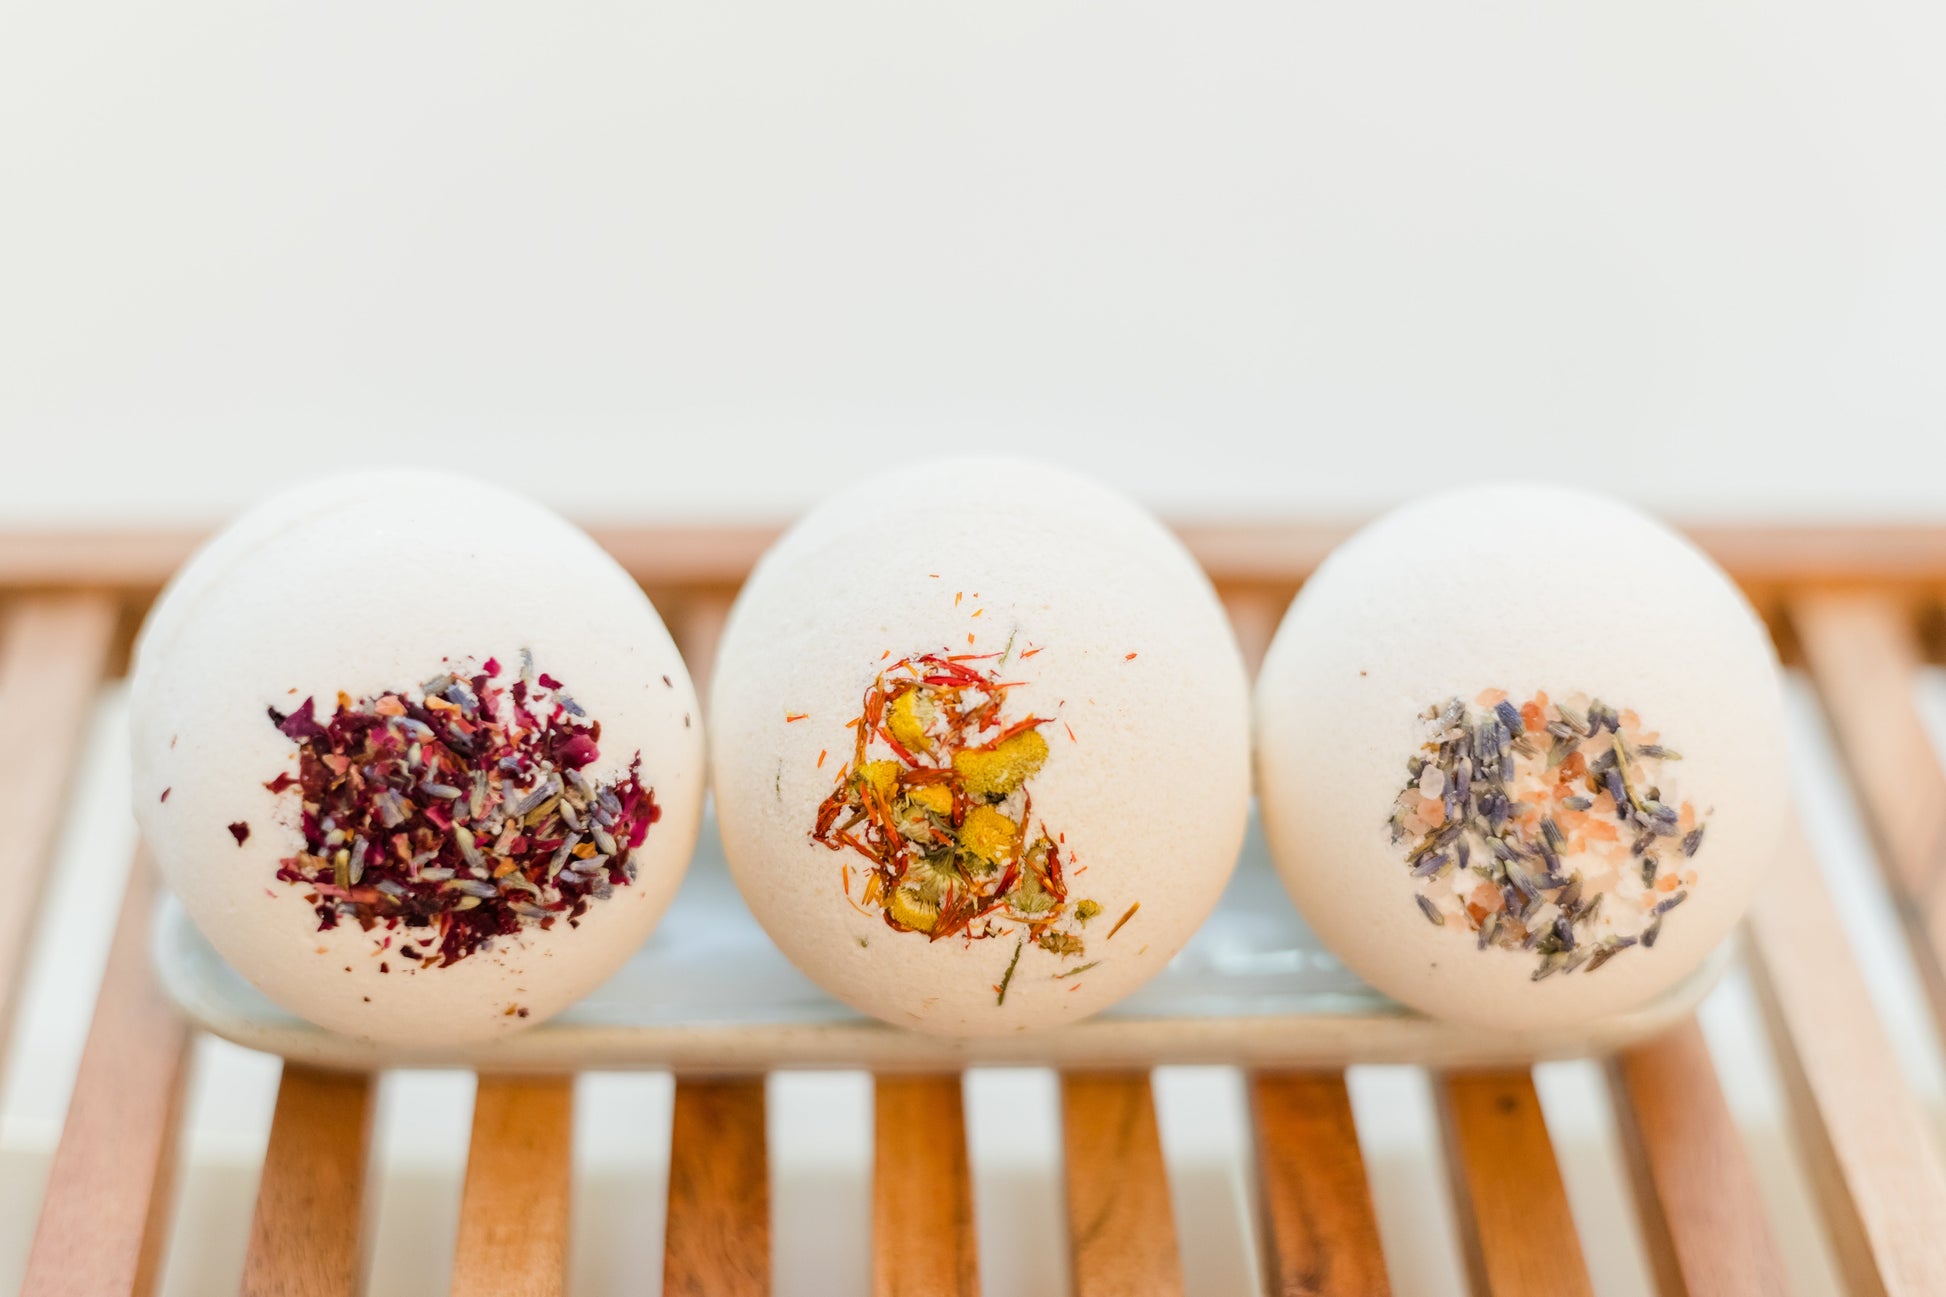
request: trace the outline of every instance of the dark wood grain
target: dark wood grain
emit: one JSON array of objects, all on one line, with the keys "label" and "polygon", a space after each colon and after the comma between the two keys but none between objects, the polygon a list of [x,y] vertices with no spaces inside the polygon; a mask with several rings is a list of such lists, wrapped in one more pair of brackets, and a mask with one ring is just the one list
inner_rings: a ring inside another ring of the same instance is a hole
[{"label": "dark wood grain", "polygon": [[1447,1074],[1439,1086],[1448,1160],[1475,1297],[1590,1297],[1593,1291],[1556,1158],[1529,1072],[1517,1071]]},{"label": "dark wood grain", "polygon": [[1343,1072],[1263,1073],[1253,1078],[1251,1092],[1264,1226],[1263,1235],[1268,1287],[1274,1297],[1381,1297],[1391,1292],[1374,1207]]},{"label": "dark wood grain", "polygon": [[675,1092],[666,1228],[663,1291],[666,1297],[760,1297],[771,1290],[771,1253],[765,1092],[763,1080],[705,1080],[681,1078]]},{"label": "dark wood grain", "polygon": [[1073,1297],[1165,1297],[1182,1294],[1184,1287],[1172,1205],[1148,1074],[1069,1072],[1062,1076],[1062,1107]]}]

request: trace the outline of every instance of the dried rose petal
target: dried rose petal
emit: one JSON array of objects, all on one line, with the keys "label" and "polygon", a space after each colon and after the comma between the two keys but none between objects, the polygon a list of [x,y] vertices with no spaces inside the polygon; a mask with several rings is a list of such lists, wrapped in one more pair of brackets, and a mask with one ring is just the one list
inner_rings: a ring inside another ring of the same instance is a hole
[{"label": "dried rose petal", "polygon": [[504,691],[495,684],[502,664],[489,657],[475,674],[448,669],[419,687],[353,700],[341,694],[336,712],[320,725],[310,698],[288,717],[271,708],[272,723],[299,744],[299,774],[281,773],[264,786],[275,793],[299,791],[303,851],[280,862],[278,879],[305,888],[323,931],[348,918],[367,930],[403,927],[412,933],[411,956],[428,967],[450,964],[527,925],[549,928],[560,918],[574,925],[590,903],[633,881],[637,866],[632,857],[661,811],[640,780],[638,753],[626,775],[603,786],[578,773],[599,758],[600,723],[583,717],[551,675],[533,676],[530,666]]}]

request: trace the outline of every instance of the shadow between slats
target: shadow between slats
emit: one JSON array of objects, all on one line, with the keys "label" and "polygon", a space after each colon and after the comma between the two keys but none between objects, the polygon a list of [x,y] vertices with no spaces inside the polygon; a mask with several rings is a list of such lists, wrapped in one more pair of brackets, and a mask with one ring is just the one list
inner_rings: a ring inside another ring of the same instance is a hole
[{"label": "shadow between slats", "polygon": [[1067,1072],[1062,1075],[1062,1121],[1073,1297],[1162,1297],[1183,1292],[1182,1272],[1169,1188],[1148,1074]]},{"label": "shadow between slats", "polygon": [[770,1291],[771,1260],[765,1090],[763,1079],[709,1081],[678,1079],[675,1088],[665,1235],[663,1297],[760,1297]]},{"label": "shadow between slats", "polygon": [[1754,1170],[1717,1079],[1701,1029],[1693,1019],[1662,1036],[1621,1053],[1608,1064],[1616,1114],[1648,1250],[1663,1297],[1713,1297],[1736,1294],[1767,1295],[1786,1291],[1785,1270],[1768,1220]]},{"label": "shadow between slats", "polygon": [[1592,1297],[1593,1291],[1557,1162],[1530,1072],[1522,1071],[1457,1073],[1438,1078],[1437,1087],[1462,1241],[1476,1297]]},{"label": "shadow between slats", "polygon": [[566,1290],[571,1198],[573,1081],[569,1078],[512,1078],[481,1076],[477,1089],[451,1286],[454,1297],[559,1297]]},{"label": "shadow between slats", "polygon": [[957,1074],[936,1076],[882,1076],[875,1078],[872,1235],[873,1287],[876,1297],[975,1297],[979,1290],[977,1246],[961,1077]]},{"label": "shadow between slats", "polygon": [[1268,1288],[1273,1297],[1381,1297],[1391,1292],[1372,1199],[1343,1072],[1293,1073],[1259,1073],[1250,1083],[1264,1226],[1263,1243]]},{"label": "shadow between slats", "polygon": [[155,1288],[170,1210],[189,1041],[188,1029],[156,984],[149,967],[146,939],[156,891],[153,866],[139,851],[129,877],[95,1010],[47,1187],[22,1289],[23,1297],[87,1292],[94,1297],[147,1294]]}]

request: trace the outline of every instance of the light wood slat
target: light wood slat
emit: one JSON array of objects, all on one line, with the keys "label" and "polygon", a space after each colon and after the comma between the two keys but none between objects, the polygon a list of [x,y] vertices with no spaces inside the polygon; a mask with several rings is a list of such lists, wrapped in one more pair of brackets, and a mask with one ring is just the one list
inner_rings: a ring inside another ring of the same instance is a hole
[{"label": "light wood slat", "polygon": [[1225,587],[1220,593],[1249,675],[1255,677],[1282,618],[1291,601],[1288,589],[1246,585]]},{"label": "light wood slat", "polygon": [[[1682,526],[1684,532],[1742,583],[1946,581],[1946,527]],[[138,592],[155,591],[209,534],[201,529],[118,529],[110,531],[0,530],[0,588],[90,587]],[[737,585],[781,529],[776,526],[594,526],[587,529],[640,582],[649,585]],[[1214,579],[1277,582],[1301,580],[1356,524],[1255,523],[1179,525],[1173,528]]]},{"label": "light wood slat", "polygon": [[1061,1076],[1065,1167],[1073,1297],[1163,1297],[1184,1292],[1173,1211],[1149,1079],[1145,1073],[1070,1073]]},{"label": "light wood slat", "polygon": [[565,1292],[570,1230],[573,1083],[570,1078],[517,1079],[482,1076],[478,1083],[451,1288],[454,1297],[558,1297]]},{"label": "light wood slat", "polygon": [[765,1092],[763,1080],[709,1081],[678,1079],[675,1092],[667,1205],[663,1291],[665,1297],[762,1297],[770,1291],[771,1266]]},{"label": "light wood slat", "polygon": [[1645,1235],[1664,1297],[1712,1297],[1746,1294],[1758,1297],[1787,1291],[1785,1269],[1767,1218],[1756,1174],[1721,1089],[1701,1029],[1693,1019],[1662,1036],[1621,1053],[1610,1065],[1610,1081]]},{"label": "light wood slat", "polygon": [[1890,1041],[1873,1008],[1866,984],[1836,921],[1829,893],[1801,828],[1793,826],[1748,921],[1754,937],[1752,969],[1803,1150],[1850,1289],[1862,1294],[1946,1294],[1946,1171],[1933,1143],[1927,1114],[1905,1081]]},{"label": "light wood slat", "polygon": [[1269,1292],[1275,1297],[1382,1297],[1391,1292],[1373,1205],[1343,1072],[1258,1074],[1252,1081],[1253,1118],[1264,1223],[1263,1237]]},{"label": "light wood slat", "polygon": [[86,1293],[94,1297],[139,1297],[154,1290],[168,1225],[176,1157],[176,1135],[185,1080],[190,1033],[150,972],[147,934],[157,888],[146,852],[138,852],[132,865],[93,1018],[50,1174],[21,1292],[23,1297]]},{"label": "light wood slat", "polygon": [[960,1076],[881,1076],[876,1078],[872,1245],[874,1290],[877,1297],[975,1297],[979,1289],[973,1201]]},{"label": "light wood slat", "polygon": [[718,645],[733,601],[728,593],[707,592],[699,594],[680,605],[673,614],[670,628],[690,675],[700,704],[707,709],[709,687]]},{"label": "light wood slat", "polygon": [[0,907],[0,1061],[4,1061],[21,976],[65,803],[65,794],[81,755],[86,729],[114,639],[119,608],[102,595],[44,595],[23,599],[0,616],[0,812],[8,829],[0,838],[0,882],[8,901]]},{"label": "light wood slat", "polygon": [[1823,698],[1827,714],[1897,885],[1909,896],[1923,902],[1946,866],[1946,775],[1915,703],[1914,688],[1923,662],[1911,608],[1897,595],[1872,591],[1826,592],[1800,594],[1791,604],[1791,619],[1808,668]]},{"label": "light wood slat", "polygon": [[328,1073],[286,1064],[281,1076],[246,1255],[242,1291],[246,1297],[349,1297],[360,1290],[363,1272],[362,1229],[367,1160],[374,1106],[372,1079],[361,1075]]},{"label": "light wood slat", "polygon": [[1448,1163],[1475,1297],[1523,1297],[1527,1294],[1572,1297],[1593,1292],[1557,1163],[1530,1073],[1519,1071],[1451,1074],[1442,1078],[1439,1087]]}]

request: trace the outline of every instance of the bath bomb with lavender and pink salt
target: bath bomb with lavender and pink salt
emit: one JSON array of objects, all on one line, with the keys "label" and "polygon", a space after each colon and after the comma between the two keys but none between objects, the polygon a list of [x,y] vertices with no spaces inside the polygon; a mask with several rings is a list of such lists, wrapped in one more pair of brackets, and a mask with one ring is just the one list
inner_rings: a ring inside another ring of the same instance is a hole
[{"label": "bath bomb with lavender and pink salt", "polygon": [[1551,1027],[1641,1006],[1692,975],[1741,918],[1778,845],[1788,802],[1779,667],[1766,629],[1728,577],[1689,542],[1647,515],[1614,501],[1562,488],[1505,485],[1452,491],[1412,502],[1359,531],[1322,564],[1288,612],[1265,659],[1256,690],[1256,746],[1261,813],[1274,858],[1297,905],[1330,951],[1376,988],[1422,1011],[1491,1028]]}]

